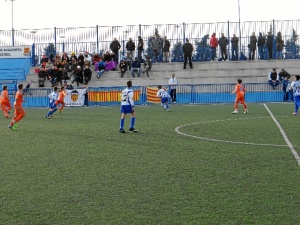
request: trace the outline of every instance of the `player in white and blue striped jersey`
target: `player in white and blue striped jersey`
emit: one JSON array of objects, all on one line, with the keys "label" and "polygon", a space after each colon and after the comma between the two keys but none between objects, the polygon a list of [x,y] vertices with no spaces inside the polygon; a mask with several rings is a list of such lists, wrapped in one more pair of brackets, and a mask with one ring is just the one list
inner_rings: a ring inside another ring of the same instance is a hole
[{"label": "player in white and blue striped jersey", "polygon": [[299,82],[300,77],[299,75],[295,75],[294,79],[295,80],[291,83],[290,90],[293,90],[294,102],[294,112],[291,114],[295,115],[298,115],[298,110],[300,103],[300,80]]},{"label": "player in white and blue striped jersey", "polygon": [[171,110],[169,108],[168,102],[169,103],[170,96],[168,92],[163,88],[162,87],[161,85],[158,85],[158,88],[157,97],[161,98],[161,103],[164,109],[166,109],[167,111]]},{"label": "player in white and blue striped jersey", "polygon": [[138,131],[134,128],[135,122],[135,117],[134,102],[133,98],[134,94],[132,87],[132,81],[130,80],[128,81],[127,82],[127,88],[126,88],[122,91],[121,98],[121,106],[120,113],[121,111],[120,127],[119,132],[124,133],[125,133],[124,126],[126,115],[126,114],[130,113],[131,115],[130,126],[129,131],[133,132],[137,132]]},{"label": "player in white and blue striped jersey", "polygon": [[52,116],[53,113],[57,110],[56,107],[55,101],[57,100],[58,96],[58,89],[59,88],[55,87],[53,88],[53,92],[51,92],[48,96],[50,100],[49,103],[49,110],[47,114],[46,113],[46,118],[48,119],[52,118],[49,116]]}]

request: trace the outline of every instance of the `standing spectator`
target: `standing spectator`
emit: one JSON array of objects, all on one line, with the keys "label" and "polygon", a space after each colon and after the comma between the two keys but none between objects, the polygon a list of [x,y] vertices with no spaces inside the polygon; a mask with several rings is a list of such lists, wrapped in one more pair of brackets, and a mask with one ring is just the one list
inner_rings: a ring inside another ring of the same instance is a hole
[{"label": "standing spectator", "polygon": [[189,65],[192,70],[193,68],[192,61],[191,57],[192,59],[192,55],[194,48],[193,50],[193,46],[190,42],[189,44],[189,40],[190,39],[186,38],[186,42],[183,46],[183,47],[182,51],[183,49],[184,59],[184,65],[183,69],[186,69],[187,60],[189,61]]},{"label": "standing spectator", "polygon": [[257,37],[255,36],[255,32],[252,32],[252,35],[250,37],[250,49],[249,60],[254,60],[256,48],[257,42]]},{"label": "standing spectator", "polygon": [[146,72],[148,78],[149,76],[149,71],[151,70],[152,66],[152,62],[150,58],[150,57],[147,56],[145,62],[144,60],[144,64],[143,64],[145,69],[146,70],[142,72],[145,73]]},{"label": "standing spectator", "polygon": [[90,68],[86,65],[83,72],[84,80],[84,85],[87,85],[90,80],[92,76],[92,72]]},{"label": "standing spectator", "polygon": [[129,53],[131,56],[132,59],[134,57],[135,45],[135,44],[132,40],[132,38],[129,38],[129,40],[126,44],[126,49],[128,54]]},{"label": "standing spectator", "polygon": [[172,103],[176,103],[176,87],[178,83],[177,79],[175,77],[175,73],[172,73],[171,79],[170,77],[168,81],[170,92],[170,98],[171,96]]},{"label": "standing spectator", "polygon": [[85,107],[89,107],[88,94],[88,88],[86,84],[83,86],[85,90],[84,97],[84,105]]},{"label": "standing spectator", "polygon": [[274,91],[276,88],[279,84],[279,75],[277,73],[275,68],[274,67],[270,73],[269,72],[268,78],[268,82],[273,88]]},{"label": "standing spectator", "polygon": [[294,102],[294,111],[292,115],[298,115],[298,110],[300,103],[300,80],[299,82],[300,77],[299,75],[295,75],[294,79],[295,80],[291,83],[290,90],[293,90]]},{"label": "standing spectator", "polygon": [[210,40],[211,56],[211,60],[214,61],[216,57],[216,50],[218,46],[218,41],[216,37],[216,33],[213,33],[211,36]]},{"label": "standing spectator", "polygon": [[101,57],[98,63],[98,69],[97,78],[99,79],[101,75],[105,72],[106,63],[104,62],[102,58]]},{"label": "standing spectator", "polygon": [[135,59],[132,63],[131,73],[132,77],[135,77],[135,72],[139,73],[138,74],[138,77],[140,77],[140,71],[141,63],[139,62],[137,57],[135,57]]},{"label": "standing spectator", "polygon": [[259,58],[260,60],[264,60],[264,55],[263,50],[265,43],[265,38],[262,34],[262,32],[259,32],[258,40],[257,44],[258,48]]},{"label": "standing spectator", "polygon": [[127,64],[125,58],[122,58],[120,62],[119,66],[121,73],[120,71],[121,75],[121,78],[123,78],[127,70]]},{"label": "standing spectator", "polygon": [[138,48],[137,46],[138,52],[138,59],[141,63],[142,61],[142,53],[144,49],[144,45],[143,40],[140,35],[139,37],[138,35]]},{"label": "standing spectator", "polygon": [[128,70],[131,70],[131,66],[132,66],[133,59],[129,52],[127,52],[125,60],[127,64],[128,68]]},{"label": "standing spectator", "polygon": [[158,57],[160,53],[162,47],[162,43],[160,39],[156,34],[154,37],[154,38],[151,43],[153,52],[153,56],[154,56],[153,62],[156,63],[158,62]]},{"label": "standing spectator", "polygon": [[227,52],[227,46],[229,42],[227,38],[224,35],[224,33],[221,33],[221,38],[219,38],[218,43],[220,47],[221,52],[221,56],[222,60],[226,61],[228,59]]},{"label": "standing spectator", "polygon": [[237,35],[235,34],[233,34],[233,37],[231,39],[231,44],[232,60],[234,61],[238,60],[238,48],[239,38],[235,36]]},{"label": "standing spectator", "polygon": [[281,82],[285,80],[284,79],[286,76],[289,80],[291,76],[284,68],[282,68],[278,75],[279,75],[279,79]]},{"label": "standing spectator", "polygon": [[284,45],[284,42],[282,38],[281,32],[279,32],[277,33],[276,42],[276,58],[279,59],[283,59],[283,53],[282,53]]},{"label": "standing spectator", "polygon": [[170,42],[165,35],[164,37],[162,49],[163,53],[163,61],[168,62],[169,62],[170,52]]},{"label": "standing spectator", "polygon": [[121,112],[120,127],[119,132],[124,133],[125,133],[124,126],[126,115],[130,113],[131,114],[131,118],[129,131],[134,132],[139,132],[134,128],[135,122],[135,117],[134,102],[133,98],[134,94],[132,87],[132,81],[130,80],[128,81],[127,82],[127,88],[126,88],[122,91],[121,98]]},{"label": "standing spectator", "polygon": [[118,38],[113,38],[115,39],[111,42],[110,47],[111,50],[114,54],[114,56],[113,60],[117,62],[119,61],[119,56],[118,58],[119,54],[119,50],[121,47],[121,46],[118,40],[116,39]]},{"label": "standing spectator", "polygon": [[9,128],[15,130],[17,128],[17,124],[16,123],[20,121],[26,114],[24,109],[22,105],[25,100],[23,98],[23,84],[18,84],[18,90],[16,94],[15,95],[14,110],[15,108],[14,116],[11,121],[8,127]]},{"label": "standing spectator", "polygon": [[234,104],[234,112],[233,110],[232,114],[237,114],[238,112],[238,105],[239,103],[243,105],[244,109],[244,113],[248,113],[247,105],[246,105],[244,97],[246,90],[246,89],[242,83],[242,80],[240,79],[238,79],[234,90],[231,94],[237,93],[236,94],[236,96]]},{"label": "standing spectator", "polygon": [[273,36],[270,31],[269,33],[268,31],[267,40],[267,46],[269,55],[269,59],[272,59],[273,57]]}]

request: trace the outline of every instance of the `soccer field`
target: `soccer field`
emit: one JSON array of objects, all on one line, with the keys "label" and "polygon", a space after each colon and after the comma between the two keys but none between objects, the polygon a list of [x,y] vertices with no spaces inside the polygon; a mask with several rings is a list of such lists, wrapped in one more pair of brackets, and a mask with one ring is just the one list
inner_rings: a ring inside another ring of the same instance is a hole
[{"label": "soccer field", "polygon": [[[247,224],[268,225],[300,224],[300,173],[299,156],[300,152],[299,117],[291,115],[294,108],[293,103],[268,103],[264,104],[248,104],[249,114],[244,114],[241,105],[239,114],[232,114],[233,104],[217,105],[171,105],[171,112],[164,111],[162,107],[156,105],[146,106],[136,106],[136,127],[138,133],[119,133],[120,107],[65,108],[62,114],[56,113],[53,119],[45,119],[47,108],[25,108],[27,115],[19,124],[16,131],[8,129],[9,120],[2,115],[0,119],[1,132],[0,137],[1,142],[0,161],[1,171],[0,182],[0,224],[8,225],[21,224],[110,224],[115,225],[130,224],[190,224],[243,225]],[[130,115],[125,120],[126,132],[129,128]]]}]

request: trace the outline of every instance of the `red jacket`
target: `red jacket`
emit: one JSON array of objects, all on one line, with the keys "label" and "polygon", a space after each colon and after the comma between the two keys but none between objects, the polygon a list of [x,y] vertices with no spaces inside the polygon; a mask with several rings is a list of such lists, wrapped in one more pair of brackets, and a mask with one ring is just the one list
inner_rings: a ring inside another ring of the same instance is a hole
[{"label": "red jacket", "polygon": [[210,39],[210,46],[216,48],[217,48],[218,45],[218,41],[216,37],[215,38],[215,34],[212,34],[212,35]]}]

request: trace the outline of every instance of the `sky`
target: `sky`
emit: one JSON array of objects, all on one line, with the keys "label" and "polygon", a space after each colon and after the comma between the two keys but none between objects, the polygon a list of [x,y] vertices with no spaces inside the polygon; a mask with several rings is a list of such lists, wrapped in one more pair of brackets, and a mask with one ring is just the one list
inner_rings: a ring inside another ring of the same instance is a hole
[{"label": "sky", "polygon": [[[246,21],[292,20],[300,20],[299,7],[300,3],[295,0],[288,0],[277,2],[269,0],[218,0],[208,1],[198,0],[182,1],[160,0],[115,0],[111,1],[93,0],[76,1],[72,0],[53,0],[49,1],[41,0],[0,0],[0,30],[11,30],[12,26],[15,30],[26,29],[58,28],[75,27],[114,26],[136,25],[141,24],[145,25],[160,24],[204,23],[209,23],[230,21],[231,22]],[[112,2],[107,6],[103,2]],[[239,7],[240,9],[240,18],[239,15]]]}]

